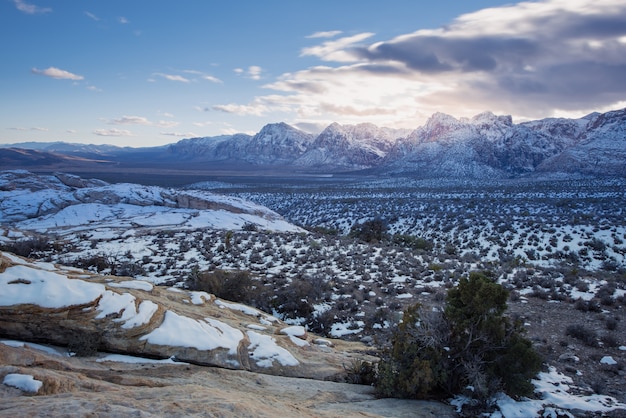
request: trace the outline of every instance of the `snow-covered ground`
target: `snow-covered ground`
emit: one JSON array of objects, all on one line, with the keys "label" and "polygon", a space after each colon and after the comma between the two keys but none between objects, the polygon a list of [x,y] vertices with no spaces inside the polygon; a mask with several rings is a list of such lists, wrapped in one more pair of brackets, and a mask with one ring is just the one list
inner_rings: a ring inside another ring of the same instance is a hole
[{"label": "snow-covered ground", "polygon": [[[545,302],[541,312],[527,320],[529,327],[541,327],[552,303],[573,307],[576,302],[589,309],[589,321],[599,325],[621,315],[626,286],[622,277],[626,266],[626,226],[623,221],[626,202],[625,180],[571,180],[543,183],[445,184],[397,179],[381,181],[328,182],[268,185],[208,183],[222,193],[235,193],[239,198],[217,197],[205,191],[187,190],[186,199],[212,200],[220,209],[169,207],[175,192],[156,188],[129,185],[97,186],[77,194],[75,189],[54,195],[47,188],[30,194],[37,198],[4,190],[0,196],[0,242],[8,247],[31,240],[36,231],[55,245],[36,249],[30,255],[46,261],[35,262],[40,271],[26,280],[16,265],[4,271],[0,302],[23,300],[27,303],[55,304],[55,293],[77,302],[101,294],[100,313],[125,312],[119,319],[122,326],[136,327],[148,320],[155,307],[141,304],[135,307],[134,298],[124,288],[150,292],[154,284],[171,284],[183,289],[196,274],[217,270],[247,270],[257,282],[257,290],[267,290],[275,299],[262,312],[244,304],[224,301],[201,291],[189,292],[190,304],[214,303],[222,308],[240,311],[258,319],[243,332],[209,320],[190,319],[168,311],[164,324],[145,338],[155,344],[171,344],[173,340],[192,348],[220,347],[231,351],[246,333],[255,363],[289,365],[294,361],[262,333],[263,327],[275,319],[270,313],[296,326],[330,336],[369,342],[390,331],[405,306],[415,303],[440,303],[458,278],[473,270],[489,270],[516,296],[521,307],[532,297]],[[551,417],[561,409],[604,411],[625,406],[606,394],[582,392],[559,367],[541,374],[535,382],[540,399],[514,401],[503,396],[496,400],[502,417],[534,416],[543,409]],[[115,284],[119,293],[88,285],[71,293],[63,285],[63,275],[52,272],[52,261],[108,274],[133,276],[135,280]],[[345,236],[355,223],[380,217],[388,224],[389,242],[366,243]],[[600,348],[594,349],[592,360],[613,373],[622,369],[624,356],[612,345],[603,346],[599,334]],[[410,248],[392,242],[393,234],[417,237],[433,245],[427,248]],[[555,333],[554,350],[579,350],[560,328]],[[331,231],[338,235],[306,233],[294,224]],[[621,326],[614,332],[601,332],[626,346]],[[38,297],[21,291],[22,287],[35,286],[42,292]],[[58,284],[48,289],[45,282],[53,277]],[[579,373],[582,368],[577,364],[568,373]],[[288,302],[299,302],[298,312]],[[300,343],[294,333],[292,341]]]}]

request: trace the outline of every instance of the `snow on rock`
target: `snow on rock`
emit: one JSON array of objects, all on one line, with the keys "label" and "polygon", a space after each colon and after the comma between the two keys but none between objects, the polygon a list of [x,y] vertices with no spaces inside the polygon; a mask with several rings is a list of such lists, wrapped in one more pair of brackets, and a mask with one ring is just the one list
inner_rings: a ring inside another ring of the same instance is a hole
[{"label": "snow on rock", "polygon": [[[581,411],[599,413],[626,409],[626,405],[609,396],[601,395],[584,395],[574,394],[580,389],[571,386],[573,382],[571,378],[558,372],[554,367],[550,367],[548,372],[541,372],[533,382],[535,386],[535,392],[541,397],[537,399],[529,399],[525,398],[517,401],[502,393],[498,394],[493,400],[498,410],[492,414],[491,418],[523,418],[541,416],[573,416],[568,411],[576,410]],[[452,402],[459,412],[468,399],[458,395]],[[557,415],[556,411],[562,411],[564,415]],[[541,411],[545,411],[544,415],[539,415]]]},{"label": "snow on rock", "polygon": [[117,354],[108,354],[103,357],[97,359],[96,362],[114,362],[134,364],[167,364],[186,365],[189,363],[181,362],[177,361],[171,358],[158,360],[134,356],[125,355]]},{"label": "snow on rock", "polygon": [[191,291],[190,293],[191,301],[193,304],[198,305],[202,305],[207,302],[211,301],[211,296],[209,293],[202,291]]},{"label": "snow on rock", "polygon": [[[367,358],[367,347],[360,343],[340,342],[323,347],[309,344],[307,334],[303,327],[288,326],[277,318],[245,305],[215,299],[207,292],[191,292],[155,286],[146,282],[115,278],[50,264],[40,265],[7,253],[0,253],[0,327],[4,336],[14,340],[2,340],[3,346],[22,347],[26,344],[37,349],[36,341],[66,347],[83,340],[96,342],[98,349],[141,358],[172,359],[196,364],[284,375],[323,379],[342,373],[344,364],[359,351]],[[259,324],[249,324],[252,316],[258,320]]]},{"label": "snow on rock", "polygon": [[297,366],[299,363],[297,359],[287,350],[276,344],[276,340],[272,337],[268,335],[264,335],[253,331],[248,331],[247,333],[250,341],[249,350],[252,350],[250,357],[255,360],[257,365],[261,367],[272,367],[275,360],[284,366]]},{"label": "snow on rock", "polygon": [[213,350],[219,348],[224,348],[228,350],[230,354],[236,353],[240,342],[243,338],[242,332],[222,322],[207,318],[203,321],[179,315],[171,311],[167,311],[163,323],[156,329],[147,335],[141,337],[140,339],[155,345],[191,347],[200,350]]},{"label": "snow on rock", "polygon": [[605,356],[601,358],[600,362],[601,364],[612,365],[616,365],[617,363],[618,362],[614,360],[612,356]]},{"label": "snow on rock", "polygon": [[31,375],[12,373],[13,374],[8,374],[4,377],[3,384],[17,388],[23,391],[28,392],[37,393],[43,384],[41,381],[37,380]]},{"label": "snow on rock", "polygon": [[0,306],[8,306],[26,304],[38,305],[44,308],[60,308],[91,303],[105,292],[105,285],[69,279],[65,276],[51,271],[37,269],[22,265],[18,265],[7,268],[0,276],[0,287],[2,291],[0,295]]},{"label": "snow on rock", "polygon": [[131,227],[162,228],[175,226],[179,229],[212,228],[219,229],[241,229],[247,224],[255,224],[258,228],[279,231],[303,232],[303,230],[285,221],[281,216],[265,207],[239,198],[220,195],[206,191],[196,190],[180,190],[134,184],[103,184],[103,182],[71,181],[71,187],[59,180],[60,173],[55,176],[36,175],[28,172],[0,171],[0,224],[10,224],[13,228],[44,233],[54,232],[59,233],[92,230],[99,228],[120,228],[127,229]]},{"label": "snow on rock", "polygon": [[306,335],[307,335],[306,329],[302,326],[290,326],[280,330],[280,333],[283,334],[287,335],[306,339]]},{"label": "snow on rock", "polygon": [[145,281],[137,280],[128,280],[130,281],[115,282],[111,282],[106,284],[110,287],[124,288],[133,289],[143,290],[147,292],[151,292],[154,286],[150,283]]}]

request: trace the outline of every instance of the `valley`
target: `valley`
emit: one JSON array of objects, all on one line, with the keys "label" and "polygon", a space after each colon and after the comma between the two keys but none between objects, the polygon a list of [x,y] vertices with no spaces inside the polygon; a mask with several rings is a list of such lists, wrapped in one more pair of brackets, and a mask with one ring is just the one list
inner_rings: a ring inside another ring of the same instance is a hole
[{"label": "valley", "polygon": [[[204,291],[223,291],[220,297],[256,307],[294,325],[303,326],[320,336],[362,342],[375,350],[385,344],[405,308],[417,302],[436,308],[443,306],[446,290],[471,271],[484,271],[510,291],[509,314],[523,322],[534,345],[547,362],[572,379],[582,393],[611,396],[623,402],[626,347],[624,330],[626,227],[623,223],[626,189],[624,179],[556,178],[498,181],[425,180],[352,176],[328,177],[271,177],[219,176],[178,188],[178,193],[215,193],[270,209],[294,226],[277,230],[279,223],[265,224],[256,220],[222,223],[189,222],[202,215],[172,217],[143,209],[140,217],[123,221],[119,218],[66,222],[67,218],[46,216],[3,227],[3,250],[45,261],[86,269],[95,273],[129,276],[152,283]],[[132,190],[131,195],[165,195],[153,186],[119,186],[112,189]],[[216,278],[237,283],[224,291],[211,286]],[[608,366],[599,361],[609,355],[616,363]]]}]

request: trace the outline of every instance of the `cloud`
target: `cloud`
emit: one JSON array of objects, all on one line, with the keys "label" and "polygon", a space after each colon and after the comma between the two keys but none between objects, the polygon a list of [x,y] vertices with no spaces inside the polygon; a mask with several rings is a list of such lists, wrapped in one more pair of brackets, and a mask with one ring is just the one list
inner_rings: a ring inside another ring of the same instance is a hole
[{"label": "cloud", "polygon": [[40,14],[52,12],[52,8],[43,8],[35,5],[29,4],[22,0],[14,0],[14,3],[17,9],[27,14]]},{"label": "cloud", "polygon": [[56,79],[66,79],[78,81],[84,79],[84,76],[74,74],[70,72],[54,67],[49,67],[49,68],[42,70],[35,68],[31,69],[32,73],[42,75]]},{"label": "cloud", "polygon": [[216,83],[221,83],[223,82],[219,79],[213,76],[209,75],[202,75],[202,79]]},{"label": "cloud", "polygon": [[336,36],[342,33],[342,31],[336,30],[334,31],[326,31],[316,32],[310,35],[309,35],[305,37],[311,39],[320,38],[331,38]]},{"label": "cloud", "polygon": [[181,137],[190,138],[198,137],[200,136],[195,133],[191,132],[184,133],[178,132],[162,132],[159,134],[167,136]]},{"label": "cloud", "polygon": [[115,129],[116,128],[112,129],[102,129],[94,130],[93,132],[95,135],[109,137],[130,137],[135,136],[133,133],[127,130]]},{"label": "cloud", "polygon": [[233,69],[235,73],[240,75],[244,75],[251,79],[256,80],[257,80],[261,79],[261,75],[263,71],[263,69],[259,66],[254,65],[249,67],[248,68],[247,70],[240,68]]},{"label": "cloud", "polygon": [[222,80],[219,79],[209,74],[196,70],[184,70],[183,72],[188,74],[192,74],[197,76],[201,78],[199,79],[210,81],[216,83],[222,83]]},{"label": "cloud", "polygon": [[440,111],[459,116],[472,116],[485,110],[512,115],[517,118],[540,117],[567,113],[583,115],[596,109],[617,108],[626,95],[626,2],[622,0],[542,0],[489,8],[460,16],[444,27],[418,30],[392,39],[372,41],[374,34],[365,33],[324,41],[316,46],[302,48],[300,56],[318,57],[325,64],[282,75],[263,87],[279,94],[260,95],[247,104],[216,104],[213,109],[238,114],[257,115],[289,111],[298,121],[336,120],[345,123],[373,122],[396,127],[417,127],[434,112]]},{"label": "cloud", "polygon": [[84,14],[91,19],[95,21],[100,21],[101,19],[92,13],[87,11],[85,11]]},{"label": "cloud", "polygon": [[29,128],[21,127],[10,127],[6,129],[18,131],[36,131],[47,132],[48,130],[48,128],[40,127],[33,127]]},{"label": "cloud", "polygon": [[303,48],[301,52],[301,56],[316,56],[325,61],[346,62],[353,62],[358,61],[358,57],[349,51],[359,43],[373,36],[373,33],[361,33],[355,35],[325,42],[321,45],[311,47]]},{"label": "cloud", "polygon": [[269,109],[266,105],[258,104],[243,105],[233,104],[215,105],[211,107],[211,109],[222,112],[235,114],[243,116],[244,115],[261,116],[267,113]]},{"label": "cloud", "polygon": [[151,122],[147,118],[138,116],[123,116],[117,119],[113,119],[108,122],[109,124],[118,125],[151,125]]},{"label": "cloud", "polygon": [[122,24],[126,24],[130,23],[128,19],[122,16],[121,16],[117,18],[118,23]]},{"label": "cloud", "polygon": [[155,75],[157,75],[171,81],[175,81],[179,82],[188,83],[190,82],[190,80],[184,77],[179,75],[169,74],[159,73],[155,73]]}]

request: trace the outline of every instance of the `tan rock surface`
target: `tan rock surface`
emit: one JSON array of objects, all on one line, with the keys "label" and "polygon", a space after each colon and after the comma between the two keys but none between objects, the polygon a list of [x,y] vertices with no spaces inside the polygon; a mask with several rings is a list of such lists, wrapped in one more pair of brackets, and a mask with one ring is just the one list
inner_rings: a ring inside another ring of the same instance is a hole
[{"label": "tan rock surface", "polygon": [[111,362],[97,362],[95,357],[80,358],[51,355],[30,347],[16,348],[0,344],[0,383],[7,373],[19,373],[31,375],[44,384],[37,394],[25,394],[21,390],[0,384],[0,416],[13,417],[53,416],[126,417],[130,416],[147,417],[402,417],[454,417],[455,413],[451,407],[434,402],[374,398],[371,387],[324,381],[276,376],[192,365],[134,364]]}]

